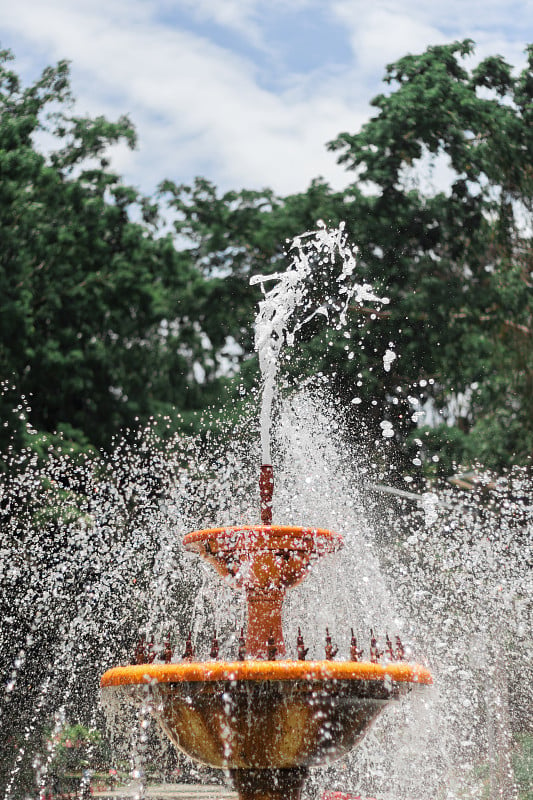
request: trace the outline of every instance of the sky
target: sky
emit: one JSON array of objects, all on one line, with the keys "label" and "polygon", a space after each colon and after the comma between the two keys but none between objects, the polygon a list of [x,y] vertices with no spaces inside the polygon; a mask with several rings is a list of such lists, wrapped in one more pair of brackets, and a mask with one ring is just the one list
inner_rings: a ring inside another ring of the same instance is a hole
[{"label": "sky", "polygon": [[198,174],[214,182],[221,190],[270,187],[280,195],[304,191],[312,179],[321,176],[338,190],[352,180],[325,145],[343,131],[356,132],[372,113],[370,100],[385,88],[382,82],[386,64],[409,52],[418,54],[430,46],[470,37],[476,42],[475,60],[498,53],[518,68],[525,64],[524,47],[533,40],[533,0],[271,0],[64,0],[0,0],[0,47],[11,49],[16,58],[14,67],[27,83],[37,79],[43,68],[62,59],[70,59],[77,114],[104,115],[113,120],[127,113],[137,128],[139,142],[135,152],[118,145],[112,153],[112,165],[128,182],[150,195],[163,178],[189,184]]}]

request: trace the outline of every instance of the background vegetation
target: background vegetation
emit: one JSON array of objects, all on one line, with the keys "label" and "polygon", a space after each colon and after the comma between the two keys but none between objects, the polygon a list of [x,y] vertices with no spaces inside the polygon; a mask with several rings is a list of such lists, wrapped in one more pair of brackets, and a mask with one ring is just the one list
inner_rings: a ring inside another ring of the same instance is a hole
[{"label": "background vegetation", "polygon": [[[344,219],[350,240],[359,247],[359,274],[391,298],[375,321],[370,310],[352,309],[349,340],[333,331],[315,329],[299,347],[288,371],[288,380],[319,372],[326,373],[335,392],[353,409],[354,432],[380,438],[380,421],[393,423],[398,458],[413,471],[412,458],[420,459],[422,471],[449,474],[456,464],[469,465],[477,461],[492,469],[528,463],[533,443],[532,251],[531,224],[533,173],[533,46],[528,50],[528,65],[519,75],[499,56],[487,58],[470,71],[464,64],[474,45],[466,40],[405,57],[386,68],[384,92],[372,101],[376,113],[358,133],[341,133],[329,146],[347,170],[347,187],[336,193],[318,177],[303,193],[279,198],[269,190],[220,193],[203,177],[189,187],[162,180],[157,196],[145,198],[110,170],[105,152],[120,139],[135,147],[135,130],[125,116],[115,122],[72,116],[67,63],[47,68],[37,83],[23,88],[4,51],[0,65],[0,374],[4,382],[0,406],[0,450],[28,446],[41,452],[63,439],[78,449],[110,448],[113,435],[135,430],[152,416],[169,415],[173,426],[209,426],[209,416],[193,413],[224,406],[257,381],[252,329],[259,289],[249,286],[250,275],[280,269],[291,237],[314,227],[320,218],[332,226]],[[444,188],[429,189],[419,177],[433,166],[448,173]],[[383,355],[389,347],[398,355],[389,372],[383,369]],[[430,410],[429,425],[415,419],[422,404]]]}]

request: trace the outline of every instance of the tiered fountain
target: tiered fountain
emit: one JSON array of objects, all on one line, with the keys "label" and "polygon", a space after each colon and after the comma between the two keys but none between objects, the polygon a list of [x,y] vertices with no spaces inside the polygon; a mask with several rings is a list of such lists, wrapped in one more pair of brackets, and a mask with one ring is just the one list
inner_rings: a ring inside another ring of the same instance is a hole
[{"label": "tiered fountain", "polygon": [[397,661],[360,661],[356,644],[352,649],[350,662],[334,662],[332,649],[324,661],[305,661],[305,652],[300,645],[298,660],[286,659],[281,616],[284,591],[303,580],[313,561],[342,547],[342,538],[331,531],[313,528],[272,525],[271,504],[273,481],[270,465],[261,470],[262,524],[203,530],[187,534],[183,544],[211,563],[219,574],[245,590],[248,610],[245,646],[237,661],[194,662],[191,654],[180,663],[140,664],[109,669],[100,680],[105,691],[118,691],[140,704],[146,704],[149,693],[151,710],[175,746],[200,763],[228,770],[241,800],[298,800],[309,766],[324,765],[346,754],[355,745],[386,704],[411,688],[432,683],[431,675],[424,666]]},{"label": "tiered fountain", "polygon": [[[305,306],[304,282],[310,275],[310,264],[300,251],[289,271],[275,277],[280,284],[268,293],[261,305],[255,334],[264,381],[262,414],[263,462],[260,480],[261,524],[227,527],[191,532],[184,537],[185,548],[197,552],[223,577],[245,592],[247,603],[247,625],[236,662],[216,660],[218,647],[212,647],[212,661],[196,663],[191,645],[180,663],[138,664],[109,669],[100,681],[105,693],[117,692],[139,705],[148,706],[175,746],[198,762],[229,771],[241,800],[298,800],[309,767],[327,764],[349,752],[388,703],[412,687],[433,683],[427,668],[392,658],[382,664],[374,646],[369,662],[360,661],[361,653],[353,639],[350,662],[334,662],[335,648],[328,642],[325,661],[306,661],[303,640],[298,641],[297,660],[287,659],[282,626],[282,605],[286,590],[302,581],[315,561],[342,548],[342,537],[325,529],[272,525],[273,476],[268,435],[279,348],[286,341],[292,341],[295,328],[289,333],[287,324],[296,304],[303,307],[304,322],[317,313],[327,313],[326,305],[311,312]],[[317,235],[319,256],[331,262],[340,254],[342,262],[341,280],[350,277],[354,267],[353,254],[345,250],[342,229],[332,237],[323,230]],[[342,287],[344,310],[357,290],[357,300],[378,300],[367,286]]]}]

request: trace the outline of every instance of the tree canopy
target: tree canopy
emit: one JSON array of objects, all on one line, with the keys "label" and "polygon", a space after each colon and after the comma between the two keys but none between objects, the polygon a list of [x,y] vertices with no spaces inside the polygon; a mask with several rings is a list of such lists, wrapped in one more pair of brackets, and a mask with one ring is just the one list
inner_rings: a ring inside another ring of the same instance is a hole
[{"label": "tree canopy", "polygon": [[[18,430],[18,446],[27,442],[27,421],[43,448],[59,433],[80,447],[106,447],[118,431],[136,426],[155,414],[172,414],[205,407],[216,395],[218,375],[217,354],[225,345],[224,332],[211,326],[209,339],[202,326],[211,286],[187,254],[178,250],[171,236],[160,234],[157,202],[141,196],[108,168],[107,150],[119,140],[135,146],[135,131],[126,116],[115,122],[71,116],[68,67],[64,62],[46,70],[36,84],[23,89],[16,74],[8,69],[9,53],[2,53],[0,65],[0,373],[4,381],[1,411],[5,426],[1,432],[4,448]],[[43,155],[36,144],[45,131],[54,143],[48,155]]]},{"label": "tree canopy", "polygon": [[[379,233],[388,245],[371,271],[384,279],[393,294],[392,313],[400,358],[396,363],[403,381],[420,377],[433,379],[432,399],[445,418],[438,443],[444,450],[451,440],[456,459],[479,459],[494,467],[527,460],[533,448],[531,393],[532,368],[532,258],[531,235],[533,142],[532,134],[533,48],[529,46],[527,67],[517,76],[501,57],[488,57],[469,72],[463,60],[474,51],[470,40],[433,48],[418,56],[406,56],[388,67],[385,80],[394,90],[373,100],[378,112],[357,135],[342,134],[328,146],[339,155],[339,161],[358,174],[357,186],[373,186],[370,195],[358,200],[373,216],[371,246],[380,247]],[[449,172],[449,189],[432,194],[424,193],[409,180],[409,171],[423,158],[443,159]],[[384,224],[391,230],[384,238]]]},{"label": "tree canopy", "polygon": [[[125,116],[115,122],[71,116],[68,65],[48,68],[34,85],[23,89],[4,52],[0,72],[0,360],[5,385],[2,401],[3,445],[27,442],[27,420],[47,443],[56,431],[83,446],[108,447],[113,435],[160,413],[173,418],[222,402],[222,386],[250,384],[257,381],[252,328],[258,289],[249,285],[250,275],[277,271],[290,249],[290,238],[316,227],[318,218],[333,226],[344,220],[350,240],[359,248],[359,275],[391,299],[385,310],[353,308],[346,334],[317,326],[304,335],[286,368],[288,379],[323,372],[350,412],[355,432],[379,440],[383,421],[390,423],[404,469],[450,472],[455,464],[482,462],[491,469],[528,461],[533,447],[532,249],[531,228],[533,172],[533,46],[527,49],[527,66],[518,74],[499,55],[467,68],[475,46],[467,39],[402,58],[385,68],[386,91],[371,102],[377,113],[356,133],[342,133],[328,145],[347,170],[347,187],[335,192],[319,177],[302,193],[279,198],[270,190],[221,192],[204,177],[185,187],[163,179],[156,197],[144,198],[109,169],[107,149],[119,139],[135,146],[135,130]],[[433,169],[446,174],[437,187],[425,186],[420,176]],[[46,155],[38,148],[36,136],[45,130],[55,143]],[[173,222],[177,240],[161,226],[162,213]]]}]

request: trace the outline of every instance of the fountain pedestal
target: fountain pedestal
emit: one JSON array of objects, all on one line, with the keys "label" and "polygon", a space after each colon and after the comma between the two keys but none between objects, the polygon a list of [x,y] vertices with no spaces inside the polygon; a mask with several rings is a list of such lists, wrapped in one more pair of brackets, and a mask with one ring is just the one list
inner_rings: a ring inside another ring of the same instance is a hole
[{"label": "fountain pedestal", "polygon": [[304,781],[308,773],[307,768],[294,768],[292,769],[240,769],[230,770],[231,778],[234,786],[238,793],[241,800],[299,800]]}]

